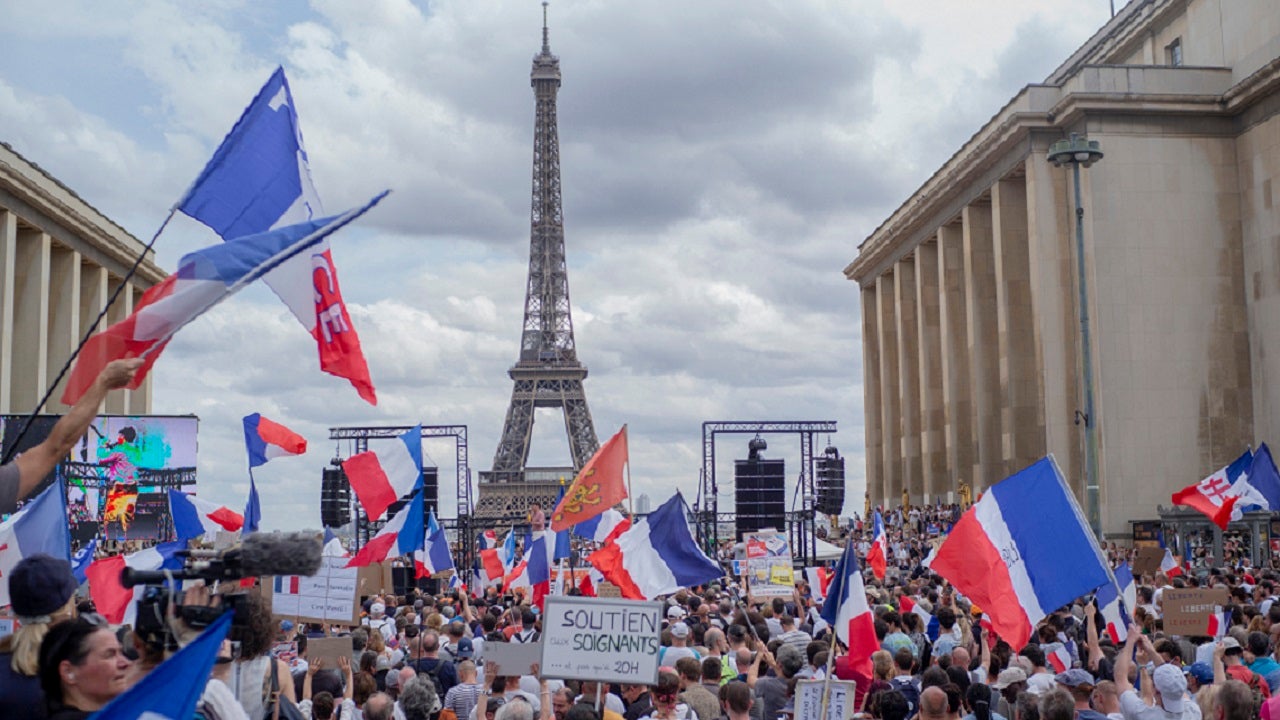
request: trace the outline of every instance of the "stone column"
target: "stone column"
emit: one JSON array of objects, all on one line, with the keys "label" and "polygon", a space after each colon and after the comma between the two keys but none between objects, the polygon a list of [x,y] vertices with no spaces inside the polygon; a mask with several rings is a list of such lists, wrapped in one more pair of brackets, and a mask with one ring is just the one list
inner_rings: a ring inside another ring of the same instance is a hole
[{"label": "stone column", "polygon": [[923,501],[926,505],[938,498],[946,499],[946,493],[954,489],[948,479],[944,429],[945,421],[942,384],[942,338],[940,330],[940,288],[938,267],[939,249],[936,240],[927,240],[916,248],[916,288],[917,292],[921,439],[921,472],[924,490]]},{"label": "stone column", "polygon": [[[49,349],[47,361],[47,373],[50,381],[57,377],[79,342],[81,325],[80,317],[81,299],[81,258],[78,252],[60,246],[52,248],[50,259],[51,290],[48,323],[48,335]],[[59,402],[67,381],[65,375],[55,390],[47,406],[49,413],[63,413],[69,407]]]},{"label": "stone column", "polygon": [[922,503],[924,490],[920,466],[920,454],[919,355],[918,348],[919,338],[916,290],[916,271],[914,258],[908,257],[897,262],[895,268],[895,295],[897,327],[901,421],[900,453],[902,460],[902,484],[908,491],[912,505]]},{"label": "stone column", "polygon": [[[866,470],[866,488],[873,506],[884,502],[882,431],[882,402],[881,389],[877,294],[875,284],[861,287],[861,298],[863,355],[862,359],[864,380],[864,414]],[[863,505],[856,504],[859,514]]]},{"label": "stone column", "polygon": [[12,402],[11,392],[12,364],[8,359],[13,357],[14,307],[17,231],[15,214],[0,208],[0,413],[13,413],[17,412]]},{"label": "stone column", "polygon": [[959,224],[949,224],[940,228],[937,234],[938,255],[939,315],[941,338],[941,364],[944,419],[944,440],[947,475],[944,480],[948,487],[958,487],[961,482],[967,483],[972,490],[975,486],[973,471],[977,454],[972,421],[972,395],[969,376],[968,322],[966,282],[964,263],[963,231]]},{"label": "stone column", "polygon": [[15,257],[14,292],[13,347],[20,349],[10,357],[13,367],[11,378],[11,394],[12,408],[18,413],[29,413],[47,390],[48,336],[51,238],[43,232],[23,229],[18,231]]},{"label": "stone column", "polygon": [[899,380],[898,345],[896,335],[897,322],[895,316],[895,274],[890,270],[876,279],[876,284],[880,357],[880,394],[882,439],[881,448],[883,461],[882,493],[888,507],[897,504],[902,489]]},{"label": "stone column", "polygon": [[999,367],[999,398],[1002,433],[1001,446],[1002,474],[1007,476],[1033,463],[1045,454],[1044,413],[1040,384],[1041,375],[1035,351],[1035,315],[1030,288],[1026,179],[1019,176],[999,180],[992,189],[992,207],[995,268]]},{"label": "stone column", "polygon": [[968,350],[970,358],[970,380],[973,397],[972,418],[978,449],[974,472],[975,478],[974,493],[995,483],[1004,478],[1000,445],[1001,425],[999,410],[999,380],[997,322],[991,207],[989,203],[979,201],[966,207],[962,213],[968,321]]}]

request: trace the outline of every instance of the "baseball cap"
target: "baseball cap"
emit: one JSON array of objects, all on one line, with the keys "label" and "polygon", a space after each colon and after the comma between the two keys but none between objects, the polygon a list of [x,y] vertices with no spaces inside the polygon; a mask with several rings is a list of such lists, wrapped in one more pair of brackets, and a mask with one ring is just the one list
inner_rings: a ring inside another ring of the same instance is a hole
[{"label": "baseball cap", "polygon": [[458,641],[457,648],[455,655],[460,658],[472,658],[474,651],[474,647],[471,639],[464,637]]},{"label": "baseball cap", "polygon": [[1027,677],[1026,673],[1022,668],[1012,667],[1001,671],[997,677],[997,681],[992,687],[997,690],[1002,690],[1013,684],[1020,682],[1027,682]]},{"label": "baseball cap", "polygon": [[1059,684],[1072,688],[1087,685],[1091,687],[1095,685],[1095,679],[1091,674],[1082,669],[1073,668],[1056,675],[1054,680]]},{"label": "baseball cap", "polygon": [[1182,672],[1171,664],[1166,663],[1155,668],[1152,677],[1155,688],[1160,695],[1164,709],[1169,713],[1180,714],[1183,708],[1183,696],[1187,688],[1186,679]]},{"label": "baseball cap", "polygon": [[672,625],[670,629],[673,636],[682,639],[688,637],[690,630],[689,626],[682,622],[677,622]]},{"label": "baseball cap", "polygon": [[1199,684],[1204,685],[1213,683],[1214,679],[1214,674],[1210,665],[1205,662],[1197,662],[1183,668],[1183,672],[1190,675],[1196,679]]},{"label": "baseball cap", "polygon": [[681,606],[673,606],[667,609],[666,617],[676,619],[686,617],[686,612]]},{"label": "baseball cap", "polygon": [[20,617],[33,618],[49,615],[61,609],[75,593],[77,584],[68,561],[45,554],[36,554],[18,561],[9,575],[8,584],[13,613]]},{"label": "baseball cap", "polygon": [[380,615],[385,613],[385,605],[381,603],[376,603],[376,602],[371,605],[370,610],[370,615]]},{"label": "baseball cap", "polygon": [[1231,636],[1225,636],[1222,641],[1224,652],[1229,653],[1234,652],[1243,652],[1243,649],[1238,640]]}]

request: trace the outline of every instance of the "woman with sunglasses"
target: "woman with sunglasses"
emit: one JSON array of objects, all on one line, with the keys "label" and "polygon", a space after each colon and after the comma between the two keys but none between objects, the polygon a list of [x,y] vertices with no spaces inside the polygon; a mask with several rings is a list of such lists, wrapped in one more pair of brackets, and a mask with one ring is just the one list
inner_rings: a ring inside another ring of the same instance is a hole
[{"label": "woman with sunglasses", "polygon": [[18,628],[15,633],[0,640],[0,717],[44,718],[44,698],[38,675],[40,646],[49,629],[55,624],[76,617],[74,594],[77,586],[68,561],[39,553],[20,561],[9,574],[8,585],[13,613],[17,616]]},{"label": "woman with sunglasses", "polygon": [[691,720],[695,717],[689,706],[678,701],[678,695],[680,691],[680,684],[679,677],[674,673],[664,671],[659,674],[658,683],[652,692],[653,707],[649,714],[640,720]]},{"label": "woman with sunglasses", "polygon": [[95,615],[87,615],[51,626],[41,644],[39,653],[40,683],[45,695],[45,707],[49,720],[80,720],[97,711],[126,689],[127,671],[131,664],[122,651],[118,639],[102,617]]}]

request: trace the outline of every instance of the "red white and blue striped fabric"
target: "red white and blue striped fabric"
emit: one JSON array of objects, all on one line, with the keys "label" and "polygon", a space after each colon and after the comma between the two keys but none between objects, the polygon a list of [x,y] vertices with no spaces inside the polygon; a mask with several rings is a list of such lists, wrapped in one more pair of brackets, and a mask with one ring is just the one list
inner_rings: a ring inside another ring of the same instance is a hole
[{"label": "red white and blue striped fabric", "polygon": [[299,455],[306,452],[307,444],[305,438],[282,425],[266,418],[257,412],[243,418],[243,423],[250,468],[261,466],[271,459]]},{"label": "red white and blue striped fabric", "polygon": [[902,613],[911,613],[916,615],[921,618],[922,626],[931,641],[936,641],[940,633],[940,627],[936,618],[908,596],[902,595],[899,600],[900,604],[899,609]]},{"label": "red white and blue striped fabric", "polygon": [[342,464],[351,486],[370,519],[379,519],[390,505],[422,484],[421,424],[410,429],[393,440],[377,443],[373,449],[353,456]]},{"label": "red white and blue striped fabric", "polygon": [[554,552],[553,544],[548,541],[548,534],[555,535],[549,531],[538,532],[526,552],[524,557],[506,577],[504,592],[509,592],[517,588],[530,588],[533,602],[539,609],[543,608],[543,600],[550,591],[550,578],[551,556]]},{"label": "red white and blue striped fabric", "polygon": [[809,585],[811,594],[814,600],[821,602],[825,599],[829,585],[833,576],[833,572],[824,567],[810,567],[805,569],[806,579]]},{"label": "red white and blue striped fabric", "polygon": [[362,567],[393,557],[412,554],[415,550],[422,547],[425,532],[423,516],[423,494],[420,490],[414,494],[411,501],[405,505],[390,518],[379,532],[363,546],[345,567]]},{"label": "red white and blue striped fabric", "polygon": [[573,534],[602,543],[608,542],[630,527],[630,522],[620,511],[609,509],[600,514],[573,526]]},{"label": "red white and blue striped fabric", "polygon": [[1132,592],[1136,595],[1132,573],[1127,563],[1123,563],[1114,570],[1115,583],[1108,583],[1099,588],[1094,599],[1106,623],[1105,629],[1113,644],[1118,645],[1127,639],[1128,626],[1131,622],[1126,599],[1128,593]]},{"label": "red white and blue striped fabric", "polygon": [[704,584],[723,577],[723,569],[700,549],[688,525],[683,497],[678,493],[646,517],[636,522],[613,542],[594,552],[588,559],[609,581],[621,589],[623,597],[631,599],[649,599],[685,588]]},{"label": "red white and blue striped fabric", "polygon": [[1056,673],[1062,673],[1071,668],[1072,664],[1071,654],[1064,645],[1059,644],[1046,658],[1046,660]]},{"label": "red white and blue striped fabric", "polygon": [[419,578],[427,577],[450,570],[456,569],[449,545],[447,537],[437,521],[433,510],[429,511],[423,548],[415,551],[414,555],[416,572],[414,577]]},{"label": "red white and blue striped fabric", "polygon": [[231,532],[240,530],[244,524],[244,517],[231,509],[171,488],[168,492],[170,509],[176,536],[184,540],[205,537],[213,538],[220,529]]},{"label": "red white and blue striped fabric", "polygon": [[881,514],[877,509],[874,513],[873,540],[866,557],[867,564],[871,567],[873,573],[878,580],[884,581],[887,568],[888,554],[887,539]]},{"label": "red white and blue striped fabric", "polygon": [[137,389],[171,337],[196,318],[291,258],[316,245],[378,203],[387,193],[383,192],[361,207],[338,216],[296,224],[209,247],[183,256],[175,273],[146,291],[130,316],[93,336],[82,348],[61,399],[64,404],[74,405],[91,386],[103,368],[113,360],[140,357],[147,359],[128,387]]},{"label": "red white and blue striped fabric", "polygon": [[853,668],[869,677],[872,669],[871,655],[880,648],[875,632],[873,615],[867,601],[862,572],[851,544],[845,548],[828,589],[828,596],[823,605],[821,616],[834,630],[838,639],[848,647],[853,663]]},{"label": "red white and blue striped fabric", "polygon": [[1049,612],[1113,580],[1101,550],[1051,455],[991,487],[960,519],[930,561],[930,569],[945,578],[989,615],[996,632],[1013,647],[1021,648],[1027,643],[1036,624]]},{"label": "red white and blue striped fabric", "polygon": [[1180,563],[1174,556],[1169,548],[1165,548],[1165,553],[1160,566],[1161,572],[1170,578],[1174,578],[1183,574],[1183,570]]}]

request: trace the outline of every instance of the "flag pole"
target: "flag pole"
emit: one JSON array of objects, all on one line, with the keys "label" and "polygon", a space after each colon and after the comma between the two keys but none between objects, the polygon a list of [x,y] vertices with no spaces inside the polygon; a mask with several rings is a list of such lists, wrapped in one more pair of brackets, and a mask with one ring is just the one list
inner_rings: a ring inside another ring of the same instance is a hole
[{"label": "flag pole", "polygon": [[34,409],[25,419],[16,437],[0,458],[0,464],[8,463],[12,459],[35,418],[47,404],[55,390],[71,368],[79,353],[87,342],[95,333],[110,309],[133,277],[148,253],[152,251],[156,242],[178,209],[176,205],[171,207],[167,215],[148,243],[137,257],[116,288],[104,304],[97,316],[88,326],[80,341],[67,360]]},{"label": "flag pole", "polygon": [[[835,625],[830,626],[831,640],[823,686],[821,708],[819,718],[823,720],[827,720],[830,697],[830,685],[838,639],[838,633]],[[849,534],[846,538],[845,554],[851,553],[852,548],[852,534]],[[823,602],[829,602],[833,599],[827,594]],[[840,598],[836,598],[837,604]],[[861,572],[861,566],[858,571]]]}]

